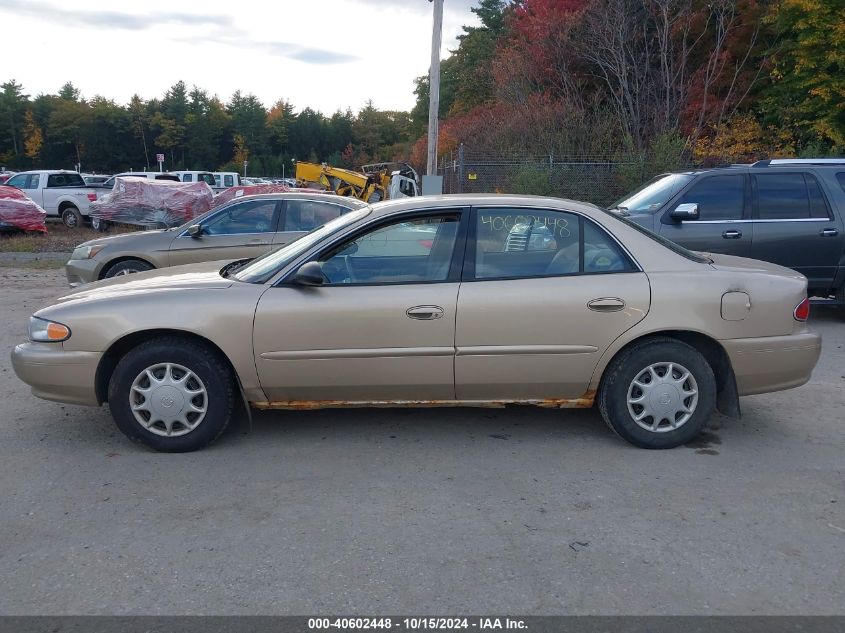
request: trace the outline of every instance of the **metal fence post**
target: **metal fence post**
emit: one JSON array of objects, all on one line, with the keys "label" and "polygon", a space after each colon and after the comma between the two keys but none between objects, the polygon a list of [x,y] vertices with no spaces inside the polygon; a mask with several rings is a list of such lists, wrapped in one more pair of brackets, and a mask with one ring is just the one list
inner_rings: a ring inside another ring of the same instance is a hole
[{"label": "metal fence post", "polygon": [[463,193],[464,167],[464,145],[462,142],[459,146],[458,159],[458,180],[457,193]]}]

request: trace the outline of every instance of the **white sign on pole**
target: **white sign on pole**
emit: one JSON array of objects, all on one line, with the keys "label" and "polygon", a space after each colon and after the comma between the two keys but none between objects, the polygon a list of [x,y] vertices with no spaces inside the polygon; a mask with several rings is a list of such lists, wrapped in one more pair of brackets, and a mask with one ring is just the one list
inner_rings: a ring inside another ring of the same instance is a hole
[{"label": "white sign on pole", "polygon": [[159,172],[163,172],[163,165],[164,159],[165,157],[163,153],[158,153],[156,156],[157,161],[159,165]]}]

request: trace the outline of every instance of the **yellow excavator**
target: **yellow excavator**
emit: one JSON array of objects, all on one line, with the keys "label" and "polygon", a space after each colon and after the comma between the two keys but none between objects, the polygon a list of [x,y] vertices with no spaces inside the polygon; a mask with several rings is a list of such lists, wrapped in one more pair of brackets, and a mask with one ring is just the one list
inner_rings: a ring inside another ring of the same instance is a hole
[{"label": "yellow excavator", "polygon": [[387,199],[416,196],[420,195],[418,174],[408,163],[377,163],[363,166],[360,171],[334,167],[324,163],[320,164],[300,161],[296,163],[295,176],[301,186],[322,188],[334,192],[339,195],[354,197],[369,203]]}]

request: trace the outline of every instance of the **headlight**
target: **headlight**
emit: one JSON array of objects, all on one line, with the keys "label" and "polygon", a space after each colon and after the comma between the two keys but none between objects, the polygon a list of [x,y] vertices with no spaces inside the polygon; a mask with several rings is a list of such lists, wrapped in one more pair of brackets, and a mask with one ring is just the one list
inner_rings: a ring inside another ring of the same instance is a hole
[{"label": "headlight", "polygon": [[33,316],[29,322],[29,339],[36,342],[60,342],[66,340],[70,337],[71,333],[70,329],[63,324],[43,319]]},{"label": "headlight", "polygon": [[104,245],[87,246],[83,245],[75,248],[71,256],[70,260],[81,260],[93,258],[94,256],[104,248]]}]

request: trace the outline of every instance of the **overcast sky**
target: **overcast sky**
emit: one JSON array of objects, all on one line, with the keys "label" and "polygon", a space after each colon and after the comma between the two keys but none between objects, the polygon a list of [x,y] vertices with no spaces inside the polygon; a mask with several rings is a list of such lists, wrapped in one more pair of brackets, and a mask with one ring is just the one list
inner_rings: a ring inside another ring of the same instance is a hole
[{"label": "overcast sky", "polygon": [[[0,22],[3,28],[1,80],[16,79],[30,96],[57,92],[62,84],[71,80],[86,98],[99,94],[125,104],[135,92],[145,99],[159,97],[180,78],[190,86],[195,84],[226,101],[235,90],[254,93],[269,107],[280,96],[292,102],[298,111],[307,106],[329,113],[350,107],[356,112],[371,98],[378,109],[408,110],[414,105],[413,79],[428,72],[431,46],[432,4],[427,0],[148,0],[141,2],[96,0],[0,0]],[[442,57],[455,48],[462,25],[478,23],[470,8],[477,0],[445,0]]]}]

